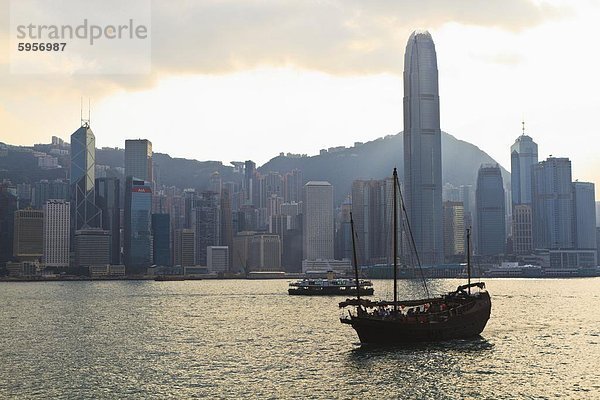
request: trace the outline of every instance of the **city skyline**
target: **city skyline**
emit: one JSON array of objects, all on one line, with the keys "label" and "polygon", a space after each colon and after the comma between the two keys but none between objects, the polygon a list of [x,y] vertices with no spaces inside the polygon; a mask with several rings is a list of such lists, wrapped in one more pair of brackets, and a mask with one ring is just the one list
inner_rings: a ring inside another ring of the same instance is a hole
[{"label": "city skyline", "polygon": [[[236,59],[226,58],[214,44],[195,55],[186,55],[179,66],[173,65],[165,39],[157,30],[153,50],[154,73],[124,77],[72,75],[45,81],[34,75],[19,76],[0,71],[0,80],[8,89],[0,95],[0,134],[6,143],[29,145],[53,134],[66,140],[80,112],[80,97],[92,97],[91,118],[95,132],[99,133],[98,146],[122,146],[123,139],[143,137],[153,141],[155,148],[175,156],[206,160],[252,159],[261,164],[281,152],[316,154],[322,148],[370,140],[402,131],[402,51],[407,35],[418,27],[427,28],[437,40],[439,62],[442,130],[482,148],[508,170],[511,158],[507,150],[525,119],[527,132],[540,146],[540,160],[550,155],[570,157],[574,162],[573,178],[599,182],[600,164],[590,146],[580,146],[585,142],[596,143],[590,131],[598,101],[589,95],[599,83],[586,77],[598,70],[600,62],[594,52],[586,51],[598,29],[593,22],[600,14],[600,6],[593,2],[539,1],[488,2],[487,3],[485,11],[460,4],[438,6],[439,10],[419,10],[404,4],[384,9],[390,20],[383,18],[384,10],[370,4],[353,4],[345,8],[290,3],[287,7],[262,4],[246,5],[247,10],[271,20],[289,21],[297,11],[320,14],[334,32],[321,44],[308,29],[284,31],[280,42],[269,41],[236,54]],[[251,40],[281,31],[280,25],[246,23],[225,35],[232,21],[227,6],[210,6],[201,2],[188,4],[184,11],[202,19],[225,12],[207,28],[224,50],[237,51]],[[560,46],[578,54],[578,75],[566,80],[560,76],[572,61],[558,53]],[[161,3],[152,4],[158,16],[153,26],[171,26],[175,21],[166,17]],[[182,34],[198,37],[193,26],[182,21]],[[192,146],[179,147],[179,139],[194,137]],[[3,1],[0,13],[8,13],[8,5]],[[29,117],[30,109],[36,109],[36,118]],[[189,44],[189,39],[182,38],[181,45]],[[560,141],[568,134],[570,141]],[[1,33],[0,42],[8,39]]]}]

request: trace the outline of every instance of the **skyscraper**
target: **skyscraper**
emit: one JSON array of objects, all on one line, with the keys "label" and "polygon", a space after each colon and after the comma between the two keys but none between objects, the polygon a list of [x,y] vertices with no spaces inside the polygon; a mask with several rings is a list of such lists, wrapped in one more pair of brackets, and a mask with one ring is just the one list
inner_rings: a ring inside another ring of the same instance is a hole
[{"label": "skyscraper", "polygon": [[574,211],[573,223],[573,227],[575,246],[578,249],[594,249],[596,246],[596,235],[595,222],[596,218],[595,201],[595,186],[593,183],[576,181],[572,183]]},{"label": "skyscraper", "polygon": [[514,253],[518,255],[523,255],[530,254],[533,249],[533,234],[532,213],[532,209],[531,205],[525,204],[516,204],[513,208],[512,232],[513,248]]},{"label": "skyscraper", "polygon": [[153,246],[153,264],[160,266],[171,266],[170,235],[170,214],[152,214],[151,218],[152,224]]},{"label": "skyscraper", "polygon": [[111,177],[105,178],[96,178],[96,185],[95,189],[96,195],[96,205],[101,211],[101,228],[110,232],[110,264],[117,265],[121,264],[120,233],[120,185],[119,179]]},{"label": "skyscraper", "polygon": [[134,178],[152,183],[153,181],[152,152],[152,143],[146,139],[134,139],[125,141],[125,176]]},{"label": "skyscraper", "polygon": [[477,178],[476,197],[476,204],[477,212],[476,216],[477,236],[477,254],[485,256],[491,256],[505,253],[506,226],[505,213],[505,194],[500,167],[496,164],[492,165],[483,164],[479,169]]},{"label": "skyscraper", "polygon": [[534,248],[539,249],[572,249],[575,245],[573,230],[573,210],[571,161],[567,158],[561,158],[549,157],[547,160],[540,162],[533,167],[533,214]]},{"label": "skyscraper", "polygon": [[69,267],[70,240],[70,232],[71,222],[70,224],[71,208],[69,203],[62,200],[48,200],[44,206],[44,222],[43,226],[44,232],[43,262],[46,268],[50,267],[59,268],[65,268]]},{"label": "skyscraper", "polygon": [[319,181],[310,181],[304,187],[304,206],[305,208],[303,226],[303,259],[307,260],[330,259],[334,259],[334,226],[333,203],[333,187],[329,182]]},{"label": "skyscraper", "polygon": [[207,246],[219,246],[221,238],[220,210],[219,205],[219,197],[216,193],[208,191],[201,193],[200,199],[196,200],[195,213],[194,212],[195,219],[194,223],[196,238],[196,263],[203,266],[207,266]]},{"label": "skyscraper", "polygon": [[70,200],[72,209],[71,216],[72,228],[73,232],[84,228],[99,227],[100,221],[100,211],[95,205],[95,137],[87,121],[71,135],[71,146],[70,155],[71,159],[70,170],[70,175],[71,195]]},{"label": "skyscraper", "polygon": [[183,267],[194,266],[195,264],[195,232],[191,229],[177,229],[175,232],[173,249],[174,247],[174,265]]},{"label": "skyscraper", "polygon": [[511,181],[512,205],[521,204],[532,204],[532,169],[534,165],[538,163],[538,147],[531,137],[525,135],[523,130],[523,135],[517,138],[511,148]]},{"label": "skyscraper", "polygon": [[465,235],[464,212],[464,207],[462,202],[445,201],[443,204],[444,216],[444,250],[445,256],[449,261],[454,256],[462,254],[465,255]]},{"label": "skyscraper", "polygon": [[128,268],[128,272],[138,273],[145,272],[146,268],[152,265],[152,243],[151,220],[152,196],[152,190],[149,182],[141,180],[135,179],[130,176],[126,178],[125,193],[124,222],[124,264]]},{"label": "skyscraper", "polygon": [[75,264],[76,267],[104,266],[110,264],[110,232],[99,228],[91,228],[77,231],[74,236]]},{"label": "skyscraper", "polygon": [[417,31],[411,34],[406,47],[404,69],[404,181],[408,214],[417,249],[423,264],[434,264],[442,262],[443,257],[442,194],[441,139],[437,59],[434,42],[428,31]]},{"label": "skyscraper", "polygon": [[17,209],[18,200],[15,187],[11,187],[9,183],[4,183],[0,182],[0,266],[7,261],[11,260],[13,252],[14,224],[14,213]]}]

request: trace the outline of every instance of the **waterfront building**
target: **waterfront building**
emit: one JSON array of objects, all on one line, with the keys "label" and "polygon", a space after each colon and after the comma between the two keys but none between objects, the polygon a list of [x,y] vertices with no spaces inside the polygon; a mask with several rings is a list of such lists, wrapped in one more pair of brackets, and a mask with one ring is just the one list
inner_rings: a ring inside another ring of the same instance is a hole
[{"label": "waterfront building", "polygon": [[174,240],[174,266],[189,267],[194,266],[196,257],[195,252],[195,232],[191,229],[179,229],[175,231]]},{"label": "waterfront building", "polygon": [[411,34],[406,47],[404,67],[404,172],[405,200],[409,219],[418,253],[424,266],[441,263],[443,259],[442,192],[441,132],[440,127],[439,97],[437,59],[435,45],[428,31],[417,31]]},{"label": "waterfront building", "polygon": [[595,201],[595,184],[588,182],[579,182],[577,181],[572,183],[573,201],[573,229],[575,248],[580,249],[596,249],[596,231],[595,222],[596,218]]},{"label": "waterfront building", "polygon": [[14,226],[14,214],[17,209],[18,204],[18,200],[16,192],[16,188],[11,186],[9,182],[0,182],[0,266],[8,261],[12,259],[13,252]]},{"label": "waterfront building", "polygon": [[82,126],[71,135],[70,164],[70,183],[71,189],[70,202],[72,209],[71,221],[72,225],[72,232],[85,228],[96,227],[100,227],[100,219],[101,213],[95,204],[95,137],[88,123],[84,122]]},{"label": "waterfront building", "polygon": [[44,214],[42,210],[25,209],[15,211],[14,216],[14,227],[13,256],[20,261],[32,261],[39,260],[43,257],[44,241],[43,233],[44,221]]},{"label": "waterfront building", "polygon": [[303,259],[313,260],[320,259],[334,259],[334,226],[333,203],[333,187],[329,182],[319,181],[310,181],[304,187],[304,197],[303,244]]},{"label": "waterfront building", "polygon": [[194,226],[196,237],[196,265],[207,266],[207,246],[219,246],[221,238],[221,231],[219,200],[218,195],[214,192],[207,191],[201,193],[200,198],[196,200],[194,212]]},{"label": "waterfront building", "polygon": [[119,179],[112,177],[105,177],[101,178],[96,178],[95,187],[95,201],[96,205],[101,211],[101,228],[110,232],[110,264],[117,265],[121,264],[121,253],[120,208],[120,183]]},{"label": "waterfront building", "polygon": [[71,212],[71,208],[70,203],[63,200],[48,200],[44,206],[44,214],[43,235],[44,239],[43,254],[43,263],[46,268],[65,268],[69,267],[70,245],[70,230],[71,224],[70,220]]},{"label": "waterfront building", "polygon": [[532,210],[531,204],[517,204],[513,206],[512,222],[512,230],[513,252],[518,255],[525,255],[530,254],[533,250],[533,233]]},{"label": "waterfront building", "polygon": [[372,264],[385,261],[387,254],[386,244],[388,243],[388,234],[391,224],[390,214],[391,186],[391,181],[387,180],[354,180],[352,187],[352,211],[357,239],[357,248],[360,255],[359,263],[364,264]]},{"label": "waterfront building", "polygon": [[463,202],[448,201],[443,202],[444,232],[444,254],[446,259],[450,259],[458,255],[465,255],[465,232],[464,211]]},{"label": "waterfront building", "polygon": [[171,266],[171,260],[172,260],[170,247],[171,243],[170,232],[171,228],[170,219],[170,215],[165,213],[160,214],[152,214],[151,219],[153,246],[152,245],[153,253],[153,264],[159,266]]},{"label": "waterfront building", "polygon": [[94,266],[104,266],[110,264],[110,245],[111,239],[109,231],[98,228],[91,228],[87,229],[79,230],[74,235],[75,266],[80,268]]},{"label": "waterfront building", "polygon": [[571,161],[567,158],[560,158],[551,157],[533,166],[533,201],[532,205],[533,217],[533,227],[534,249],[571,249],[575,247],[575,242],[573,232],[573,219],[574,213],[571,178]]},{"label": "waterfront building", "polygon": [[477,249],[477,254],[484,256],[493,256],[505,253],[506,226],[505,211],[505,195],[501,170],[498,164],[483,164],[478,171],[476,193],[476,206],[477,212],[476,217]]},{"label": "waterfront building", "polygon": [[142,180],[153,183],[152,144],[148,139],[132,139],[125,141],[125,177],[132,177],[138,180]]},{"label": "waterfront building", "polygon": [[229,271],[229,247],[225,246],[207,246],[207,267],[210,272],[214,272],[221,273]]},{"label": "waterfront building", "polygon": [[267,234],[256,234],[249,237],[248,242],[248,267],[250,271],[281,271],[281,241],[279,235]]},{"label": "waterfront building", "polygon": [[128,268],[128,272],[138,273],[145,272],[146,268],[152,265],[152,242],[151,219],[152,195],[151,183],[143,180],[138,180],[130,176],[126,177],[125,192],[124,223],[124,264]]}]

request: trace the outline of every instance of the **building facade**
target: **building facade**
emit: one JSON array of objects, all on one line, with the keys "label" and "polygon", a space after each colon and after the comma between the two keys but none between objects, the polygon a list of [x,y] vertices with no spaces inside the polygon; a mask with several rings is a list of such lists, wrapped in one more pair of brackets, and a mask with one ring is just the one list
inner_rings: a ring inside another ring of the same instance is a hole
[{"label": "building facade", "polygon": [[310,181],[304,187],[304,203],[303,238],[303,259],[313,260],[320,259],[334,259],[334,226],[333,203],[333,187],[329,182],[319,181]]},{"label": "building facade", "polygon": [[121,247],[120,212],[120,183],[119,179],[112,177],[106,177],[102,178],[96,178],[95,192],[96,200],[96,205],[101,211],[101,228],[110,232],[110,264],[117,265],[121,264]]},{"label": "building facade", "polygon": [[44,223],[44,214],[42,210],[24,209],[26,210],[19,210],[14,212],[14,223],[13,256],[20,261],[32,261],[39,260],[43,257],[44,243],[44,237],[43,233]]},{"label": "building facade", "polygon": [[501,170],[498,165],[484,164],[479,169],[477,178],[476,197],[476,205],[477,213],[476,217],[477,249],[477,254],[484,256],[495,256],[505,253],[506,238],[505,195]]},{"label": "building facade", "polygon": [[70,220],[71,212],[71,208],[70,203],[63,200],[48,200],[44,206],[44,223],[43,227],[44,233],[43,263],[46,268],[65,268],[69,267],[70,247],[70,230],[71,224]]},{"label": "building facade", "polygon": [[512,230],[513,252],[518,255],[524,255],[531,254],[533,250],[533,234],[532,209],[531,205],[525,204],[518,204],[513,206],[512,221]]},{"label": "building facade", "polygon": [[110,264],[110,232],[99,228],[91,228],[77,231],[74,236],[75,266],[80,268],[94,266],[105,266]]},{"label": "building facade", "polygon": [[124,264],[128,268],[128,272],[139,273],[145,272],[146,268],[152,265],[152,239],[151,220],[152,198],[152,191],[150,182],[127,177],[125,188],[124,227]]},{"label": "building facade", "polygon": [[72,209],[71,221],[73,232],[85,228],[99,227],[101,213],[95,204],[95,136],[87,123],[85,123],[71,135],[70,166],[70,180],[71,192],[70,201]]},{"label": "building facade", "polygon": [[511,185],[512,205],[523,204],[532,204],[532,169],[534,165],[538,163],[538,147],[532,138],[524,134],[517,138],[511,148]]},{"label": "building facade", "polygon": [[571,249],[575,247],[575,242],[573,232],[573,221],[574,211],[572,195],[571,175],[571,161],[567,158],[559,158],[551,157],[533,166],[533,202],[532,206],[533,216],[533,226],[534,248],[539,249]]},{"label": "building facade", "polygon": [[172,258],[171,255],[171,237],[170,233],[171,229],[170,218],[170,214],[152,214],[151,219],[153,246],[153,264],[159,266],[170,266]]},{"label": "building facade", "polygon": [[595,184],[588,182],[576,182],[572,183],[574,213],[573,220],[573,231],[575,246],[578,249],[596,249],[596,230],[595,222],[596,218],[595,201]]},{"label": "building facade", "polygon": [[146,139],[125,140],[125,177],[132,177],[138,180],[143,180],[152,183],[153,179],[152,152],[152,143]]},{"label": "building facade", "polygon": [[443,262],[442,192],[441,134],[440,123],[437,57],[434,43],[430,34],[425,31],[417,31],[411,34],[406,47],[404,69],[404,170],[405,200],[417,250],[424,266]]},{"label": "building facade", "polygon": [[444,228],[444,253],[446,260],[450,260],[455,256],[465,254],[465,233],[464,208],[462,202],[445,201],[443,204]]}]

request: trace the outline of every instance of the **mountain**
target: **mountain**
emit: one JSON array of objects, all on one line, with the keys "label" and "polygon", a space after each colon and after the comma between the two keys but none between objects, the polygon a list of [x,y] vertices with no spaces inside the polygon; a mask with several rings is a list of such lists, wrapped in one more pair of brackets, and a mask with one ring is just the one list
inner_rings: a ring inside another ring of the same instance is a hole
[{"label": "mountain", "polygon": [[[264,174],[271,171],[284,173],[296,168],[302,170],[305,181],[314,180],[327,180],[334,186],[334,204],[340,204],[350,192],[353,179],[381,179],[391,175],[391,170],[394,166],[398,167],[400,179],[403,177],[403,142],[401,132],[348,148],[340,147],[312,157],[277,156],[257,169]],[[153,160],[156,165],[159,182],[164,185],[203,190],[207,189],[210,176],[215,172],[219,172],[223,182],[232,181],[240,183],[241,176],[234,173],[233,167],[225,165],[219,161],[202,161],[171,157],[167,154],[154,153]],[[0,143],[0,179],[7,178],[16,183],[27,182],[32,183],[40,179],[54,179],[58,177],[65,177],[68,170],[68,156],[59,157],[59,163],[64,168],[44,170],[37,166],[37,159],[33,154],[47,153],[51,151],[52,145],[36,145],[31,148],[6,145]],[[491,157],[474,145],[456,138],[442,131],[442,147],[443,181],[456,185],[475,185],[478,168],[483,163],[496,163]],[[114,168],[124,168],[124,150],[116,148],[104,148],[96,150],[96,163]],[[502,169],[505,186],[510,186],[510,177],[508,172]]]},{"label": "mountain", "polygon": [[[334,204],[340,204],[350,192],[352,181],[356,179],[380,179],[391,176],[392,167],[397,167],[400,179],[403,180],[403,137],[400,133],[395,135],[391,135],[349,148],[337,148],[326,153],[310,157],[293,157],[277,156],[258,169],[262,172],[274,171],[279,172],[285,172],[295,168],[302,170],[305,181],[316,180],[327,180],[334,186]],[[456,138],[448,133],[442,132],[442,167],[443,183],[448,182],[456,186],[463,185],[476,185],[477,171],[482,163],[497,163],[490,156],[476,146]],[[510,187],[510,174],[502,167],[503,179],[506,187]]]}]

